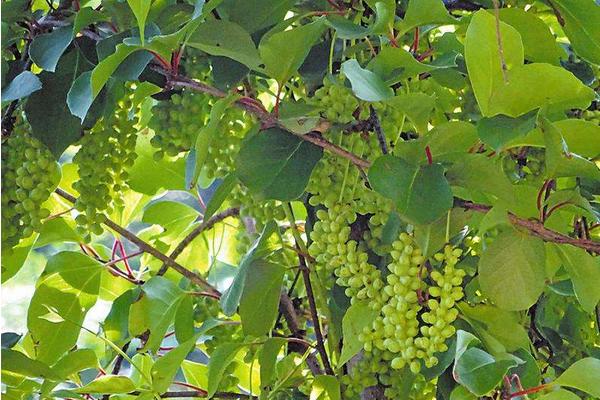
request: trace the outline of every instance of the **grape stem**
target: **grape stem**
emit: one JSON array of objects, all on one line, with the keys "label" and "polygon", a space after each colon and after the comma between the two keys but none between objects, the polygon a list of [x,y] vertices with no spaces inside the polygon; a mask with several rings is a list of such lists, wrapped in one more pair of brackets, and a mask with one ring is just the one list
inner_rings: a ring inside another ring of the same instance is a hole
[{"label": "grape stem", "polygon": [[[202,287],[215,294],[220,296],[220,292],[203,278],[194,272],[184,267],[168,256],[164,254],[151,245],[146,242],[133,233],[122,227],[111,220],[108,217],[104,216],[103,224],[107,226],[136,245],[140,249],[150,254],[160,260],[195,284]],[[67,192],[59,188],[54,191],[57,195],[70,202],[75,203],[77,199]]]}]

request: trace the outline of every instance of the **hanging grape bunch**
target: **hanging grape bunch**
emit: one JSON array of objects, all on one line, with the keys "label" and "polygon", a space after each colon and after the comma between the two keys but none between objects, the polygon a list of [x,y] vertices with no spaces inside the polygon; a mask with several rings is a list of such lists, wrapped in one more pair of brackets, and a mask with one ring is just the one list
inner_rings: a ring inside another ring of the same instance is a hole
[{"label": "hanging grape bunch", "polygon": [[124,206],[122,193],[128,189],[128,180],[129,176],[127,169],[133,165],[137,156],[135,149],[138,131],[136,127],[137,117],[130,118],[131,100],[129,95],[120,100],[113,116],[103,118],[88,132],[80,140],[81,147],[72,160],[78,165],[79,180],[72,185],[80,194],[74,206],[80,213],[76,218],[79,233],[85,238],[89,239],[91,234],[100,235],[103,231],[102,223],[104,219],[104,214],[110,214],[116,209]]},{"label": "hanging grape bunch", "polygon": [[27,123],[19,116],[11,136],[2,143],[2,245],[3,251],[8,251],[22,239],[30,236],[41,229],[42,221],[50,215],[50,210],[44,207],[43,203],[48,199],[60,181],[60,168],[53,156],[46,146],[37,139],[31,136]]}]

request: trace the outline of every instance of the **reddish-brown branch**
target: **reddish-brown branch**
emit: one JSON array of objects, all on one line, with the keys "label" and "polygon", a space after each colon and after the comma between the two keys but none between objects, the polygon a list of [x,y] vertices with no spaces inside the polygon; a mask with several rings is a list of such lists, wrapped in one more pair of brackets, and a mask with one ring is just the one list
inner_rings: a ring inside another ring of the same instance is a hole
[{"label": "reddish-brown branch", "polygon": [[[546,228],[540,221],[521,218],[509,212],[508,217],[513,225],[526,229],[532,234],[548,242],[563,244],[568,244],[589,251],[600,254],[600,242],[593,241],[589,239],[581,239],[573,238],[561,233]],[[458,200],[456,202],[460,207],[477,212],[487,213],[492,207],[484,205]]]},{"label": "reddish-brown branch", "polygon": [[549,388],[552,384],[543,384],[538,386],[537,386],[523,390],[518,391],[510,394],[510,398],[518,397],[523,396],[529,394],[536,393],[545,389]]}]

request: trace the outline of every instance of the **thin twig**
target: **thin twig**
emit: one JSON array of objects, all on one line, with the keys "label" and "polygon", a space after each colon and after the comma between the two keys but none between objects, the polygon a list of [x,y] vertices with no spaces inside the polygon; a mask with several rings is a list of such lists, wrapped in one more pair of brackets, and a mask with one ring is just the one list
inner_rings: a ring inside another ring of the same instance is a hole
[{"label": "thin twig", "polygon": [[371,104],[370,106],[370,116],[369,118],[372,126],[376,134],[378,141],[380,147],[383,154],[388,154],[387,140],[381,126],[380,121],[374,108]]},{"label": "thin twig", "polygon": [[[204,221],[188,234],[176,247],[168,257],[172,260],[176,260],[177,258],[193,240],[203,232],[213,227],[217,223],[229,217],[235,216],[239,215],[239,208],[233,207],[212,216],[206,221]],[[163,263],[156,275],[164,275],[169,267],[168,263]]]}]

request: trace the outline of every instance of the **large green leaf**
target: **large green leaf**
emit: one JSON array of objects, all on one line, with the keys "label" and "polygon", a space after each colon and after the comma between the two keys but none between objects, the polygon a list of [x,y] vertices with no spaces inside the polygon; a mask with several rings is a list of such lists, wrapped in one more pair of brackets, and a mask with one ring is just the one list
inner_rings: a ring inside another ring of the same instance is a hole
[{"label": "large green leaf", "polygon": [[250,33],[252,33],[276,24],[282,20],[288,11],[295,3],[291,0],[229,0],[224,2],[218,9],[226,12],[229,20],[238,24]]},{"label": "large green leaf", "polygon": [[371,325],[377,316],[377,312],[370,308],[369,305],[363,302],[356,302],[347,310],[343,318],[342,324],[343,338],[343,343],[342,352],[338,364],[342,365],[349,361],[354,356],[363,348],[363,343],[358,339],[359,335],[363,333],[363,329],[371,326]]},{"label": "large green leaf", "polygon": [[[88,310],[95,304],[100,287],[101,274],[104,269],[98,262],[80,253],[64,251],[55,255],[48,260],[44,275],[38,284],[30,304],[27,317],[27,326],[35,344],[36,359],[50,364],[56,361],[75,344],[79,335],[81,325]],[[42,318],[48,314],[49,307],[59,314],[63,320],[55,323]]]},{"label": "large green leaf", "polygon": [[[465,55],[467,68],[477,101],[484,116],[492,116],[500,114],[516,117],[547,104],[562,109],[587,106],[594,96],[591,90],[569,72],[559,67],[540,63],[523,65],[524,51],[520,35],[513,27],[503,22],[500,23],[500,34],[502,38],[502,57],[501,59],[496,32],[496,22],[494,16],[485,10],[480,10],[474,14],[468,28],[465,43]],[[501,70],[504,62],[506,71]]]},{"label": "large green leaf", "polygon": [[327,375],[320,375],[316,376],[312,386],[310,397],[311,400],[341,400],[340,383],[335,376]]},{"label": "large green leaf", "polygon": [[389,84],[394,84],[403,80],[414,77],[422,73],[431,72],[439,67],[422,63],[416,60],[414,56],[404,49],[395,47],[385,47],[368,63],[368,68],[384,80]]},{"label": "large green leaf", "polygon": [[294,200],[302,195],[307,185],[313,169],[322,155],[322,149],[291,134],[278,128],[270,128],[257,134],[245,142],[238,155],[236,169],[239,179],[257,196],[264,199],[274,199],[284,201]]},{"label": "large green leaf", "polygon": [[56,29],[49,33],[37,36],[35,38],[31,43],[29,50],[29,54],[33,62],[41,68],[47,71],[54,72],[60,58],[70,44],[73,37],[73,26],[65,26]]},{"label": "large green leaf", "polygon": [[592,0],[552,0],[551,4],[555,6],[560,16],[563,23],[563,28],[577,54],[589,61],[596,64],[600,64],[600,31],[597,26],[600,26],[600,7]]},{"label": "large green leaf", "polygon": [[19,379],[28,377],[47,378],[59,380],[61,376],[52,370],[44,363],[40,361],[31,359],[23,353],[15,350],[2,348],[1,352],[2,362],[2,372],[3,380],[8,376]]},{"label": "large green leaf", "polygon": [[272,337],[274,338],[268,338],[260,350],[258,357],[260,368],[260,374],[261,386],[264,388],[270,386],[270,385],[275,377],[277,357],[280,353],[281,349],[286,343],[285,338]]},{"label": "large green leaf", "polygon": [[553,382],[557,384],[574,388],[585,392],[595,397],[600,397],[600,387],[598,384],[598,380],[600,377],[600,359],[589,357],[580,360],[571,365],[567,370]]},{"label": "large green leaf", "polygon": [[577,298],[583,309],[589,313],[593,313],[596,306],[600,300],[600,291],[597,284],[600,280],[600,258],[591,255],[582,249],[573,247],[569,245],[553,245],[558,253],[564,267],[567,271],[571,279]]},{"label": "large green leaf", "polygon": [[542,240],[524,233],[510,229],[499,234],[482,254],[479,264],[479,282],[484,295],[488,296],[498,307],[507,310],[525,310],[535,303],[545,287],[545,248]]},{"label": "large green leaf", "polygon": [[248,272],[239,306],[239,312],[243,328],[245,334],[253,336],[260,336],[268,334],[273,327],[278,313],[278,308],[283,278],[285,273],[285,268],[280,265],[262,261],[257,261],[250,264],[248,268]]},{"label": "large green leaf", "polygon": [[420,166],[410,164],[402,159],[391,155],[385,155],[377,159],[369,170],[369,178],[374,190],[394,201],[398,212],[411,222],[418,224],[428,224],[443,216],[452,206],[453,198],[448,182],[445,177],[443,167],[439,164],[426,165]]},{"label": "large green leaf", "polygon": [[260,58],[257,49],[248,32],[234,22],[222,20],[211,20],[200,24],[196,30],[191,34],[187,43],[190,47],[199,49],[211,55],[228,57],[241,63],[252,69],[257,69],[260,63]]},{"label": "large green leaf", "polygon": [[394,92],[383,80],[382,78],[375,73],[361,67],[356,59],[349,59],[342,64],[341,71],[350,81],[352,86],[353,91],[357,97],[363,100],[373,102],[387,100],[393,97]]},{"label": "large green leaf", "polygon": [[525,59],[532,62],[539,62],[559,65],[559,60],[566,57],[565,51],[561,49],[551,31],[546,23],[531,12],[527,12],[519,8],[514,7],[510,8],[502,8],[499,13],[500,20],[514,27],[520,34],[523,42]]},{"label": "large green leaf", "polygon": [[325,23],[324,19],[319,19],[311,23],[289,30],[284,31],[265,36],[260,43],[259,48],[260,56],[265,66],[265,71],[281,85],[291,78],[301,66],[308,54],[311,48],[318,40],[325,29]]}]

